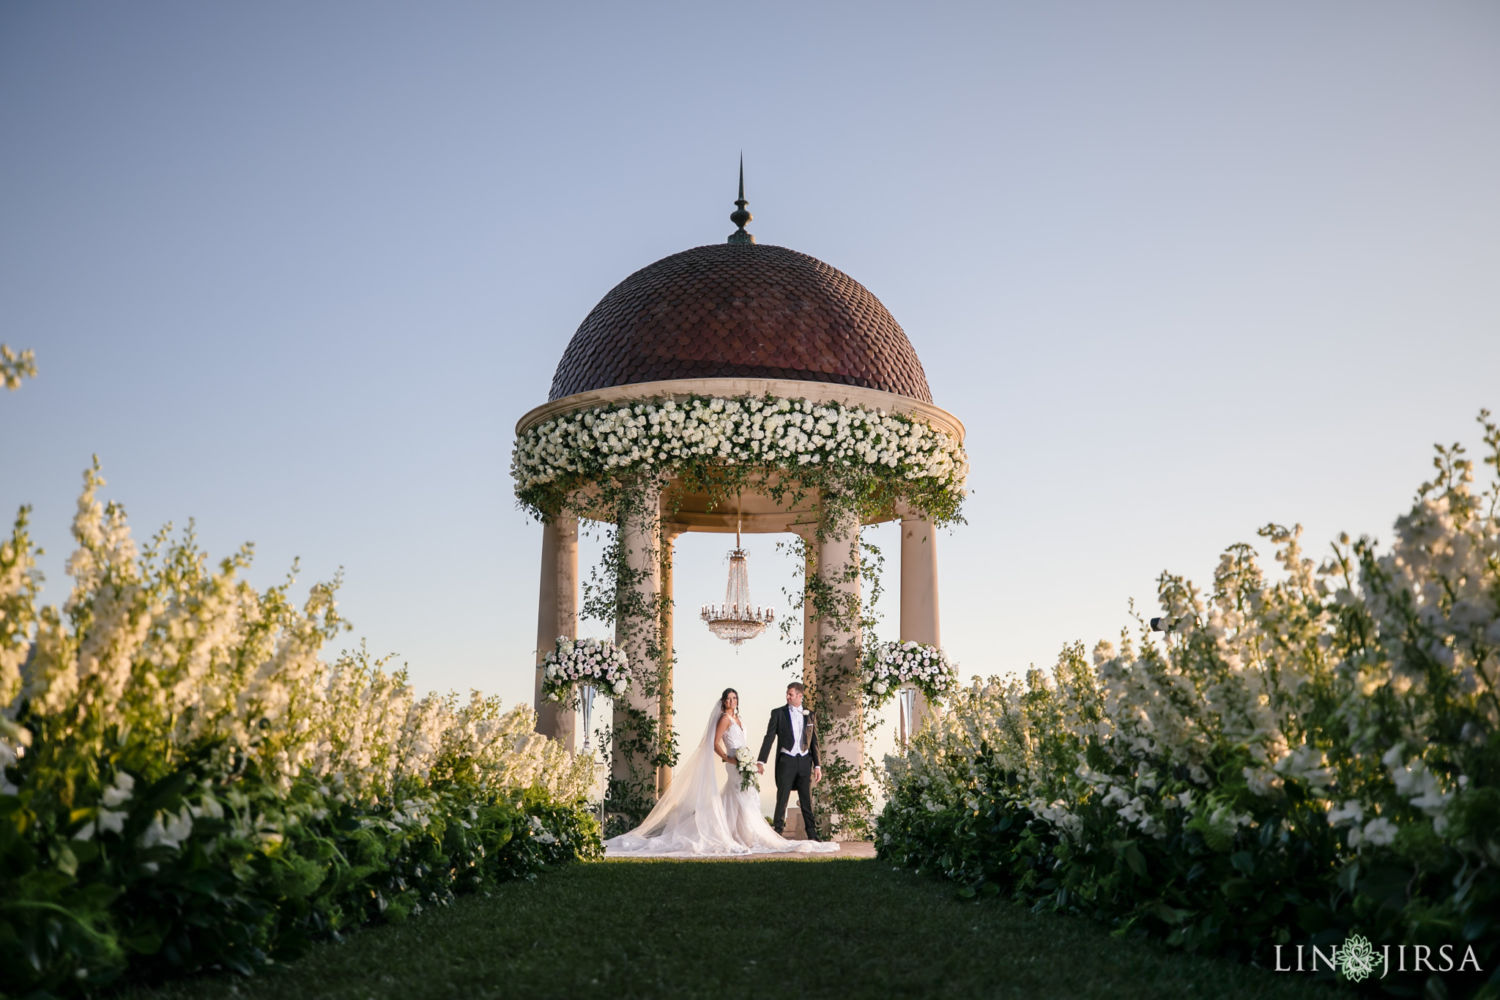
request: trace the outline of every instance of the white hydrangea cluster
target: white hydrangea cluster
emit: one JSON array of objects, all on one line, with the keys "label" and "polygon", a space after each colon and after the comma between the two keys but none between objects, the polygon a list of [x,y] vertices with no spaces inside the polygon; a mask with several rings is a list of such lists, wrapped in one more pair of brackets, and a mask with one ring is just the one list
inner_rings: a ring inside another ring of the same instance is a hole
[{"label": "white hydrangea cluster", "polygon": [[1062,831],[1066,836],[1076,839],[1082,835],[1084,828],[1084,820],[1069,809],[1067,803],[1061,799],[1054,800],[1050,803],[1043,799],[1038,798],[1031,800],[1030,810],[1041,819]]},{"label": "white hydrangea cluster", "polygon": [[602,406],[563,414],[529,428],[518,438],[511,463],[517,493],[571,474],[594,474],[624,469],[665,469],[690,460],[769,466],[861,466],[907,480],[927,480],[959,490],[967,475],[967,460],[963,448],[945,433],[907,416],[836,402],[814,403],[804,399],[692,397],[684,400],[665,398]]},{"label": "white hydrangea cluster", "polygon": [[[254,762],[259,773],[285,791],[299,778],[320,781],[355,800],[387,800],[397,789],[425,782],[434,769],[460,760],[478,788],[505,789],[541,785],[563,800],[586,794],[593,781],[593,763],[534,733],[534,714],[529,705],[503,711],[497,699],[475,693],[463,703],[454,695],[417,697],[403,672],[388,672],[360,650],[343,654],[331,665],[318,656],[323,645],[344,627],[335,610],[334,587],[316,584],[301,609],[287,599],[288,584],[259,593],[237,575],[248,563],[248,547],[210,571],[190,541],[166,545],[165,532],[139,555],[121,508],[101,506],[96,494],[103,481],[96,470],[88,472],[72,530],[79,546],[67,564],[75,582],[64,609],[35,608],[34,551],[21,523],[0,552],[0,722],[20,700],[28,702],[25,728],[7,720],[0,731],[0,765],[14,759],[18,748],[65,769],[71,758],[108,753],[107,740],[141,740],[163,759],[177,759],[188,748],[213,744],[227,774]],[[186,821],[163,817],[165,836]],[[129,795],[129,787],[106,791],[106,799]],[[107,806],[100,823],[114,822]]]},{"label": "white hydrangea cluster", "polygon": [[874,704],[881,704],[903,685],[912,684],[934,701],[939,701],[958,686],[958,672],[939,647],[908,640],[879,643],[871,648],[865,659],[864,684],[867,696]]},{"label": "white hydrangea cluster", "polygon": [[543,665],[543,693],[549,700],[562,700],[580,683],[592,684],[606,695],[621,696],[627,690],[631,677],[630,665],[626,653],[611,641],[594,638],[574,639],[559,635],[554,649],[546,654]]}]

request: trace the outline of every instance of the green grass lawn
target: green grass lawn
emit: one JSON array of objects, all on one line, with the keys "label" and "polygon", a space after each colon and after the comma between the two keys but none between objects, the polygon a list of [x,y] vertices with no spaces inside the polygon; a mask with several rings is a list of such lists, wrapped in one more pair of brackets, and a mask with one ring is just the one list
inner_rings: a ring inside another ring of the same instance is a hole
[{"label": "green grass lawn", "polygon": [[402,925],[373,928],[319,947],[290,968],[249,979],[200,979],[123,993],[126,998],[399,998],[575,997],[692,998],[790,997],[796,1000],[905,997],[1272,998],[1337,994],[1302,977],[1170,953],[1155,944],[1113,938],[1104,928],[1081,919],[1035,915],[1012,903],[960,901],[951,885],[873,860],[806,860],[752,862],[615,861],[576,865],[414,918]]}]

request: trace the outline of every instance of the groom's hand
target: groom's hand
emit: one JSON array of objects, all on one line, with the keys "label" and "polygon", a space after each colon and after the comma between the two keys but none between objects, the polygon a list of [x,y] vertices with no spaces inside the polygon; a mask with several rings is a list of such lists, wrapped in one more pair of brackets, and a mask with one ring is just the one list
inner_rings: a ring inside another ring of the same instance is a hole
[{"label": "groom's hand", "polygon": [[821,779],[822,772],[820,765],[815,765],[812,771],[812,780],[813,784],[817,784]]},{"label": "groom's hand", "polygon": [[763,775],[765,770],[764,763],[757,761],[757,773]]}]

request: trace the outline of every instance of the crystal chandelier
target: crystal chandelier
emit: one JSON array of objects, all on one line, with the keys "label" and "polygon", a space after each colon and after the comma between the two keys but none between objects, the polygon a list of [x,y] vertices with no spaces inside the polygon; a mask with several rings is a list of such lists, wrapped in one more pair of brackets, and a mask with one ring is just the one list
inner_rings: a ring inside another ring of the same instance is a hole
[{"label": "crystal chandelier", "polygon": [[736,531],[736,545],[730,554],[730,566],[724,604],[717,606],[710,604],[702,606],[700,616],[714,635],[736,646],[759,635],[774,619],[774,610],[757,608],[751,604],[745,552],[741,546],[740,533],[740,517],[737,512]]}]

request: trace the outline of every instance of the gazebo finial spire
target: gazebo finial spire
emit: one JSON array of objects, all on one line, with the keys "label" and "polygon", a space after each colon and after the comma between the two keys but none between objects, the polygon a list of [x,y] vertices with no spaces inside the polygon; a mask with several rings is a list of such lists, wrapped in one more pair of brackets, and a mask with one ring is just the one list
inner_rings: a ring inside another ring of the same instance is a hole
[{"label": "gazebo finial spire", "polygon": [[747,210],[748,203],[744,195],[743,154],[741,152],[739,174],[739,184],[738,199],[734,202],[737,207],[735,212],[731,213],[730,219],[737,227],[736,231],[729,236],[727,242],[732,243],[744,243],[755,244],[755,237],[745,230],[746,224],[752,221],[753,217]]}]

